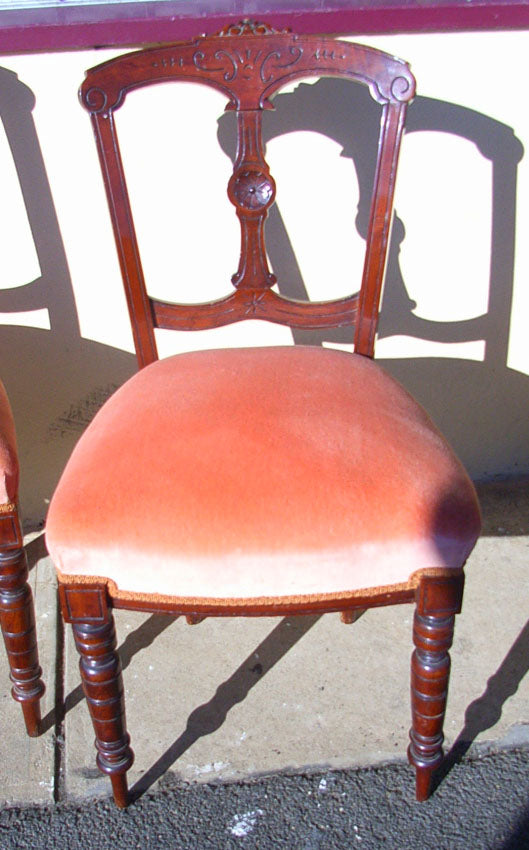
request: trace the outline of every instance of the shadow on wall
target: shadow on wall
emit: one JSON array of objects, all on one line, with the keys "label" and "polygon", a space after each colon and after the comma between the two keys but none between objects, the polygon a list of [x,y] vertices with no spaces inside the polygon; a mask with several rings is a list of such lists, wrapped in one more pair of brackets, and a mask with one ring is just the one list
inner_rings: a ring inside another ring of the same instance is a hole
[{"label": "shadow on wall", "polygon": [[70,277],[57,219],[32,115],[35,99],[31,90],[21,82],[13,72],[0,67],[0,114],[13,157],[42,275],[24,286],[0,291],[0,312],[16,312],[48,308],[51,330],[14,326],[0,326],[1,377],[6,386],[15,416],[21,462],[21,503],[26,522],[33,524],[43,520],[47,508],[46,504],[79,435],[106,398],[135,371],[136,363],[134,356],[111,347],[81,338]]},{"label": "shadow on wall", "polygon": [[[471,140],[493,165],[493,213],[489,313],[467,322],[430,322],[416,317],[399,269],[399,246],[404,237],[404,226],[397,218],[393,231],[379,336],[401,334],[447,342],[486,339],[486,355],[484,363],[438,358],[409,358],[382,362],[428,409],[474,477],[529,470],[528,377],[506,367],[513,280],[516,184],[517,164],[524,152],[512,129],[472,110],[419,96],[410,109],[406,131],[437,130]],[[104,400],[137,368],[134,356],[111,347],[81,338],[69,272],[32,115],[34,95],[11,71],[0,68],[0,115],[11,148],[41,270],[41,277],[17,288],[0,291],[0,312],[17,312],[45,308],[49,311],[51,331],[10,325],[0,327],[1,375],[10,396],[17,424],[22,470],[21,502],[27,520],[42,521],[48,499],[77,438]],[[343,156],[354,160],[360,188],[360,200],[356,222],[359,233],[365,235],[378,132],[379,108],[362,87],[340,80],[324,79],[275,98],[275,111],[265,115],[265,134],[267,139],[298,130],[311,130],[328,136],[343,147]],[[267,225],[272,265],[285,295],[306,300],[306,289],[278,207],[274,206]],[[320,332],[294,331],[295,343],[351,342],[351,329]],[[223,149],[233,155],[234,137],[228,114],[219,120],[219,137]]]},{"label": "shadow on wall", "polygon": [[[452,134],[475,143],[481,155],[492,162],[492,220],[489,301],[488,313],[468,321],[440,322],[425,320],[414,315],[415,303],[409,298],[399,265],[399,248],[405,236],[404,225],[396,214],[392,235],[378,338],[400,334],[444,343],[485,339],[485,362],[439,357],[378,360],[424,405],[473,476],[477,479],[529,470],[529,377],[506,367],[513,283],[517,167],[524,149],[510,127],[464,107],[418,96],[409,109],[405,132],[434,131]],[[292,93],[277,95],[274,101],[275,110],[265,114],[264,133],[266,141],[293,131],[312,131],[325,135],[342,146],[342,156],[352,159],[356,169],[360,196],[355,226],[365,239],[369,213],[369,202],[375,167],[380,112],[366,88],[344,80],[324,79],[310,85],[302,84]],[[272,207],[267,225],[270,259],[283,295],[307,301],[305,285],[277,205]],[[328,331],[293,331],[295,343],[352,342],[352,332],[347,328]],[[227,114],[219,120],[219,143],[233,160],[236,140],[232,116]],[[426,197],[424,214],[436,199]],[[428,264],[425,256],[424,276],[428,277]],[[442,163],[433,163],[431,167],[442,167]]]}]

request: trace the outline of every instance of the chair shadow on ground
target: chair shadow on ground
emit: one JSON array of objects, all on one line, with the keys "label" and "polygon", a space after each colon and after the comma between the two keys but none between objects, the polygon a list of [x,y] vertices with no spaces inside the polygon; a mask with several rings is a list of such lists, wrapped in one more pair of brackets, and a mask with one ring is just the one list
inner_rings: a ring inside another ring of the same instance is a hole
[{"label": "chair shadow on ground", "polygon": [[[152,614],[140,626],[127,636],[119,648],[119,652],[123,670],[128,667],[133,657],[139,652],[152,645],[156,638],[172,624],[177,617],[166,615],[160,615]],[[41,735],[52,728],[59,729],[66,714],[81,702],[85,697],[80,683],[64,698],[57,699],[54,707],[41,719]],[[63,682],[58,682],[60,688]]]},{"label": "chair shadow on ground", "polygon": [[[506,367],[513,283],[517,165],[524,150],[510,127],[468,108],[418,96],[408,112],[407,133],[434,131],[454,135],[476,145],[476,154],[492,164],[492,227],[490,247],[489,307],[486,314],[466,321],[446,322],[428,321],[416,316],[399,265],[399,249],[405,235],[404,223],[396,217],[390,249],[379,336],[404,335],[441,342],[485,339],[485,362],[433,357],[384,360],[384,365],[425,406],[474,477],[498,472],[529,468],[529,377]],[[22,507],[27,520],[42,519],[45,505],[78,437],[105,399],[137,369],[134,356],[125,352],[81,337],[66,255],[32,113],[36,97],[13,72],[0,67],[0,115],[11,150],[41,272],[35,280],[0,292],[0,313],[47,309],[51,330],[5,325],[0,327],[1,376],[8,390],[17,423],[22,472],[22,491],[32,493],[31,500],[23,499]],[[358,210],[351,209],[351,225],[364,237],[368,218],[367,202],[373,177],[379,116],[378,106],[362,87],[342,80],[323,79],[313,85],[301,84],[295,92],[276,96],[275,111],[264,114],[266,140],[301,129],[323,134],[342,146],[342,156],[354,163],[360,191]],[[293,298],[307,299],[306,288],[278,206],[274,206],[267,225],[272,265],[283,293]],[[351,342],[350,330],[340,329],[334,332],[293,331],[295,343]],[[219,120],[219,137],[222,148],[233,156],[234,136],[228,114]],[[425,216],[436,199],[424,197]],[[87,237],[87,250],[94,250]]]},{"label": "chair shadow on ground", "polygon": [[515,832],[499,847],[498,845],[498,850],[526,850],[529,846],[529,805],[524,814],[520,819],[516,827]]},{"label": "chair shadow on ground", "polygon": [[[526,414],[529,404],[529,378],[506,367],[513,282],[517,165],[524,151],[512,129],[486,116],[459,106],[419,96],[409,111],[407,132],[433,130],[455,135],[474,143],[480,155],[492,163],[492,221],[489,308],[487,314],[464,322],[428,322],[414,315],[414,302],[409,298],[399,265],[399,247],[405,235],[404,224],[397,218],[391,243],[379,336],[399,334],[442,342],[485,339],[486,351],[484,363],[436,358],[389,360],[383,363],[429,411],[472,473],[485,455],[493,472],[497,467],[503,434],[510,432],[514,465],[528,463],[529,425]],[[18,427],[23,474],[33,478],[36,510],[51,493],[76,439],[106,397],[136,369],[133,355],[81,338],[67,261],[33,118],[34,95],[11,71],[0,68],[0,114],[12,153],[42,275],[22,286],[0,291],[0,313],[48,309],[51,330],[5,326],[0,329],[2,376],[10,395]],[[360,188],[359,209],[351,214],[360,235],[365,235],[368,211],[365,201],[369,194],[374,170],[373,139],[378,135],[378,109],[362,88],[339,80],[324,80],[275,98],[276,111],[266,115],[267,139],[298,130],[310,130],[326,135],[343,146],[343,156],[353,160]],[[205,703],[190,714],[184,731],[132,788],[135,797],[145,792],[197,739],[218,729],[232,707],[245,698],[253,686],[308,632],[318,617],[284,618]],[[446,762],[447,770],[465,753],[475,737],[498,719],[502,706],[527,672],[529,632],[527,624],[480,697],[468,707],[464,726]],[[268,224],[272,264],[284,295],[305,300],[308,296],[280,211],[273,207]],[[125,640],[120,650],[124,669],[136,653],[149,646],[174,621],[171,617],[153,614]],[[332,332],[293,332],[295,343],[351,342],[349,331]],[[223,149],[233,153],[233,134],[224,116],[219,124],[219,136]],[[62,700],[61,713],[68,712],[84,697],[80,685]],[[44,719],[45,729],[58,724],[53,710]],[[362,117],[354,132],[349,118]],[[49,452],[40,451],[45,436]],[[339,100],[343,106],[331,108]]]},{"label": "chair shadow on ground", "polygon": [[495,673],[488,679],[486,688],[479,698],[473,701],[466,709],[464,725],[446,756],[434,779],[434,789],[438,787],[454,766],[462,760],[479,734],[492,727],[500,720],[504,703],[515,693],[529,669],[529,620],[528,620]]},{"label": "chair shadow on ground", "polygon": [[[407,111],[406,134],[430,131],[454,136],[474,144],[476,157],[489,161],[492,167],[489,301],[487,313],[465,321],[430,321],[414,314],[416,303],[409,297],[399,263],[399,251],[406,234],[404,222],[395,214],[378,335],[380,339],[398,334],[446,344],[485,339],[485,362],[437,357],[386,359],[377,358],[428,411],[474,478],[486,477],[501,469],[512,473],[529,468],[529,377],[507,367],[513,285],[517,168],[524,151],[512,128],[466,107],[418,96]],[[274,111],[266,112],[262,120],[266,143],[288,133],[307,130],[327,137],[342,147],[341,157],[350,159],[358,181],[359,199],[356,211],[351,200],[351,225],[365,239],[369,213],[369,203],[374,174],[380,111],[365,87],[345,80],[322,79],[313,84],[302,83],[294,92],[275,96]],[[307,290],[278,203],[270,209],[267,230],[270,260],[281,292],[287,297],[308,301]],[[294,342],[302,344],[353,343],[350,328],[327,331],[293,331]],[[219,143],[226,154],[234,160],[236,139],[233,115],[227,112],[219,121]],[[435,198],[426,195],[420,199],[426,217],[435,204]],[[343,296],[358,288],[348,283],[346,269]],[[330,227],[332,210],[325,208],[322,220]],[[442,170],[442,161],[431,165]],[[309,180],[310,162],[305,170]],[[466,192],[464,184],[457,191]]]},{"label": "chair shadow on ground", "polygon": [[[250,690],[268,673],[317,622],[321,615],[308,615],[296,617],[284,617],[226,681],[220,684],[209,701],[198,707],[189,715],[185,730],[149,769],[144,773],[131,790],[132,799],[137,799],[170,769],[174,762],[182,756],[199,738],[211,734],[221,727],[230,710],[245,699]],[[161,614],[153,614],[128,636],[118,649],[124,671],[135,655],[152,644],[177,618]],[[42,732],[59,725],[65,715],[83,700],[84,696],[80,683],[65,697],[61,710],[57,705],[42,719]]]},{"label": "chair shadow on ground", "polygon": [[[189,715],[185,730],[131,788],[132,798],[137,799],[168,771],[177,760],[200,738],[213,733],[221,727],[229,711],[238,703],[243,701],[253,686],[265,676],[316,623],[321,615],[285,617],[241,664],[227,680],[219,685],[211,699],[197,708]],[[434,792],[451,770],[466,754],[478,735],[495,725],[501,717],[503,705],[515,693],[529,668],[529,620],[523,628],[495,673],[490,678],[483,694],[469,705],[465,713],[465,723],[434,779]],[[161,614],[152,614],[124,640],[119,649],[122,666],[125,672],[135,654],[149,647],[178,618]],[[81,683],[66,696],[61,706],[56,706],[42,719],[42,733],[58,725],[67,713],[84,699]]]},{"label": "chair shadow on ground", "polygon": [[[41,274],[33,280],[0,291],[0,314],[47,309],[51,329],[4,325],[0,326],[1,379],[6,386],[15,417],[21,466],[21,498],[24,520],[33,527],[43,519],[47,502],[79,436],[104,400],[136,370],[134,355],[81,337],[70,273],[51,191],[32,113],[35,103],[35,95],[12,71],[0,67],[0,116],[11,152]],[[87,236],[87,251],[95,250]]]},{"label": "chair shadow on ground", "polygon": [[131,789],[132,799],[137,799],[168,771],[173,764],[177,760],[200,738],[216,731],[221,727],[229,711],[238,703],[242,702],[249,692],[314,625],[319,620],[321,615],[308,615],[283,618],[257,647],[240,665],[229,678],[219,686],[209,701],[198,707],[189,715],[185,730],[151,767],[144,773]]}]

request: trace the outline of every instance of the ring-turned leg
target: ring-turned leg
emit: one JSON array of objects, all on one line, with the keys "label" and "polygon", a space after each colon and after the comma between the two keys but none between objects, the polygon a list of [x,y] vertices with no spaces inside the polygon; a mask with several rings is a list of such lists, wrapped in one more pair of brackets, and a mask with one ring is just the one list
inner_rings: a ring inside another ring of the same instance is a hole
[{"label": "ring-turned leg", "polygon": [[13,684],[12,696],[21,706],[28,735],[34,737],[38,735],[41,716],[40,707],[40,699],[44,693],[45,687],[41,679],[42,671],[39,665],[33,599],[31,589],[27,583],[28,573],[26,556],[23,547],[0,552],[0,624],[10,666],[10,678]]},{"label": "ring-turned leg", "polygon": [[449,650],[452,644],[455,615],[461,611],[464,582],[464,570],[460,569],[445,577],[424,576],[419,585],[416,597],[417,604],[414,620],[413,637],[415,648],[412,658],[411,675],[412,727],[410,731],[409,761],[416,768],[416,797],[418,801],[425,801],[430,793],[433,774],[443,759],[443,726],[449,681],[450,665]]},{"label": "ring-turned leg", "polygon": [[413,634],[415,650],[412,656],[411,671],[412,727],[410,733],[410,743],[408,754],[410,762],[416,769],[416,797],[418,801],[425,801],[429,795],[433,773],[443,760],[443,727],[448,687],[450,667],[450,659],[448,651],[452,642],[455,615],[442,617],[423,615],[415,612]]},{"label": "ring-turned leg", "polygon": [[115,803],[120,808],[126,808],[128,800],[126,773],[133,763],[134,755],[129,745],[130,738],[126,730],[124,695],[120,660],[116,650],[116,637],[112,612],[108,610],[106,620],[102,623],[73,623],[73,632],[77,648],[80,654],[80,669],[84,690],[93,724],[96,738],[95,744],[97,751],[97,765],[102,772],[110,776]]}]

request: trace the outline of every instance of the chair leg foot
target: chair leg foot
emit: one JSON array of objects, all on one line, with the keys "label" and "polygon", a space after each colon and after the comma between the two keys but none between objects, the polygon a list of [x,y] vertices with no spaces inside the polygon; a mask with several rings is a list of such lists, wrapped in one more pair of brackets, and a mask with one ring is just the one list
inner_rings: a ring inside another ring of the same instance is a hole
[{"label": "chair leg foot", "polygon": [[416,799],[421,802],[427,799],[431,792],[432,776],[443,760],[443,726],[447,695],[450,667],[449,651],[452,641],[455,616],[442,617],[423,615],[416,612],[414,619],[414,638],[415,650],[412,657],[411,672],[412,727],[410,731],[409,761],[416,768]]},{"label": "chair leg foot", "polygon": [[416,767],[416,800],[419,802],[424,802],[430,797],[432,778],[434,769],[429,767],[425,768]]},{"label": "chair leg foot", "polygon": [[[415,794],[417,802],[424,802],[429,798],[432,792],[433,778],[434,774],[442,762],[443,758],[442,750],[439,751],[438,755],[433,764],[429,763],[421,763],[420,757],[418,757],[416,749],[412,743],[408,748],[408,761],[415,769]],[[413,733],[410,732],[410,739]]]},{"label": "chair leg foot", "polygon": [[42,672],[39,662],[35,622],[35,616],[32,593],[27,581],[28,574],[26,557],[23,548],[0,553],[0,623],[10,667],[10,678],[13,684],[12,693],[13,699],[21,704],[27,732],[31,737],[36,737],[40,730],[40,700],[45,691],[45,687],[41,678]]},{"label": "chair leg foot", "polygon": [[23,702],[21,705],[27,733],[29,737],[37,737],[40,733],[41,713],[40,702],[35,702],[31,703],[27,702]]},{"label": "chair leg foot", "polygon": [[125,774],[116,774],[111,776],[111,779],[113,795],[116,806],[121,809],[125,809],[128,804],[128,788],[126,776]]},{"label": "chair leg foot", "polygon": [[120,660],[116,650],[116,639],[113,616],[109,610],[108,617],[103,623],[89,624],[73,623],[73,631],[76,644],[80,656],[80,669],[83,686],[96,737],[97,765],[102,772],[110,776],[116,805],[120,808],[126,808],[128,800],[126,773],[133,763],[134,755],[129,745],[130,739],[126,729],[124,694]]}]

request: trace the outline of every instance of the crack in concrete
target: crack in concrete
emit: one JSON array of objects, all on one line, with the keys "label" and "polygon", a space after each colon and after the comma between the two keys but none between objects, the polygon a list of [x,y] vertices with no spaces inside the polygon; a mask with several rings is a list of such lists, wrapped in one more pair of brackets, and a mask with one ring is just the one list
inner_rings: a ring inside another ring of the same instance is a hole
[{"label": "crack in concrete", "polygon": [[55,716],[54,739],[53,788],[53,797],[55,804],[64,801],[66,796],[65,779],[65,703],[64,699],[65,683],[65,630],[60,608],[58,592],[56,598],[56,648],[55,671]]}]

